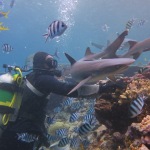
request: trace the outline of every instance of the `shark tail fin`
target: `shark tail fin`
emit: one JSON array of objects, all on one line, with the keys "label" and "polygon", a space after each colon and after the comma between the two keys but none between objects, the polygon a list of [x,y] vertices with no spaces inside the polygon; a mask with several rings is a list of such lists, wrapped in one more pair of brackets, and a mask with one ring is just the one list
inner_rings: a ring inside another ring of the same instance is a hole
[{"label": "shark tail fin", "polygon": [[59,59],[58,53],[59,53],[57,49],[56,50],[54,54],[54,56],[58,58]]},{"label": "shark tail fin", "polygon": [[66,52],[65,55],[71,64],[72,65],[77,61],[68,54]]}]

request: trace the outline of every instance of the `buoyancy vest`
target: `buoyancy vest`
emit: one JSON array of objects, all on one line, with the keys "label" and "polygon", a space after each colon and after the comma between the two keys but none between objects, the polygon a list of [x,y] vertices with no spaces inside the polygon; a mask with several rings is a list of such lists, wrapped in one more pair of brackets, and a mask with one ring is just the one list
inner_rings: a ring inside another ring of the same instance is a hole
[{"label": "buoyancy vest", "polygon": [[15,68],[15,73],[13,74],[9,72],[4,74],[0,75],[0,125],[8,125],[6,124],[10,121],[14,121],[16,120],[18,111],[20,107],[22,97],[21,94],[21,89],[23,78],[21,70],[19,68]]}]

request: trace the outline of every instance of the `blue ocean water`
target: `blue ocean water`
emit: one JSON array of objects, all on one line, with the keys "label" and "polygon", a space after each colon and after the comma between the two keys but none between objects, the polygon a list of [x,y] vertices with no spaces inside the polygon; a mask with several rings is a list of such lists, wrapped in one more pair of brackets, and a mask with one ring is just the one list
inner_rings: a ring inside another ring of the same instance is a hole
[{"label": "blue ocean water", "polygon": [[[107,40],[113,41],[117,37],[116,32],[121,33],[125,28],[127,21],[131,19],[139,19],[146,20],[146,23],[138,27],[137,26],[133,27],[129,33],[128,38],[140,41],[150,37],[150,10],[149,8],[150,4],[150,0],[29,0],[31,1],[23,0],[15,0],[12,8],[10,8],[10,4],[12,0],[3,0],[4,6],[1,11],[5,12],[10,11],[7,18],[1,16],[0,21],[4,23],[2,24],[10,29],[7,31],[0,31],[0,47],[5,43],[9,44],[15,49],[8,54],[1,52],[0,59],[0,70],[2,70],[2,66],[4,63],[13,65],[24,66],[26,57],[38,51],[45,51],[53,54],[57,48],[59,52],[59,57],[61,58],[57,61],[60,63],[68,63],[68,60],[64,57],[64,52],[68,53],[76,59],[78,60],[84,56],[85,50],[89,45],[94,53],[100,51],[96,48],[91,46],[91,41],[99,44],[106,45]],[[45,43],[44,37],[42,36],[46,31],[50,23],[55,20],[61,20],[65,22],[68,27],[64,34],[59,37]],[[150,52],[146,52],[141,55],[135,62],[141,64],[148,63],[145,61],[149,61],[150,56]],[[109,27],[108,31],[103,31],[102,26],[106,23]]]}]

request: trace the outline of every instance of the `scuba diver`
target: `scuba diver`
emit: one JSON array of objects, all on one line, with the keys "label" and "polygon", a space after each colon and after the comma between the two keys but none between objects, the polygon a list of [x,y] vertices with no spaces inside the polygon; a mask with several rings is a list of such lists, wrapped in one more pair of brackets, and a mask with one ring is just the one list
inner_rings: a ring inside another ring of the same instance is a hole
[{"label": "scuba diver", "polygon": [[[22,100],[20,108],[18,113],[17,118],[14,122],[9,122],[5,130],[4,130],[0,139],[0,150],[37,150],[42,145],[49,147],[49,143],[48,143],[46,135],[47,135],[47,131],[44,125],[45,115],[46,115],[45,108],[48,102],[46,98],[51,92],[57,94],[70,97],[89,97],[93,96],[95,97],[102,93],[115,92],[116,89],[121,89],[125,88],[113,82],[107,84],[93,85],[86,85],[79,89],[68,95],[67,95],[71,89],[77,85],[69,82],[63,82],[58,80],[55,76],[61,76],[60,72],[57,68],[57,61],[49,54],[45,52],[37,52],[33,58],[33,71],[26,75],[24,81],[25,79],[22,95]],[[90,91],[87,94],[86,90]]]}]

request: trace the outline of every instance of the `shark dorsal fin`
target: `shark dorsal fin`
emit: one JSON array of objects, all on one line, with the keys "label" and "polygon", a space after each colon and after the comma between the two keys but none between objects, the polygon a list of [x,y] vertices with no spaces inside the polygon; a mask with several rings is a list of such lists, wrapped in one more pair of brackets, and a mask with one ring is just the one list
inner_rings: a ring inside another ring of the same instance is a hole
[{"label": "shark dorsal fin", "polygon": [[128,42],[130,46],[129,50],[137,43],[139,42],[136,41],[128,41]]},{"label": "shark dorsal fin", "polygon": [[71,64],[72,65],[77,61],[68,54],[66,52],[65,55]]},{"label": "shark dorsal fin", "polygon": [[93,54],[91,51],[91,50],[88,46],[85,52],[85,56],[88,56]]}]

